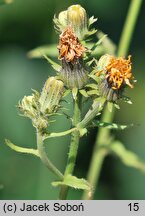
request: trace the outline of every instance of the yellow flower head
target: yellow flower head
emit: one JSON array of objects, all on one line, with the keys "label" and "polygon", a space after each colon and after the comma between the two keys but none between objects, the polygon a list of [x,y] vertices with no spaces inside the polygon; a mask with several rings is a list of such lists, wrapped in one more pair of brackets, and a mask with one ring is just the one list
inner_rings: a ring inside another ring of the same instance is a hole
[{"label": "yellow flower head", "polygon": [[106,67],[106,77],[109,84],[111,85],[112,89],[117,90],[119,89],[125,84],[132,88],[133,88],[133,86],[130,82],[133,78],[132,72],[131,61],[131,56],[128,56],[128,59],[126,59],[122,57],[117,58],[113,56],[111,56],[108,65]]}]

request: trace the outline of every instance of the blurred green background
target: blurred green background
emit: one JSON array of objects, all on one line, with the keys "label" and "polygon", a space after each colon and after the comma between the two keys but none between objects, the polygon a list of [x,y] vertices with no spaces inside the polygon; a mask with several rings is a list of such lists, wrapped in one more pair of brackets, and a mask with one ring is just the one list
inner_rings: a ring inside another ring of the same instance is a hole
[{"label": "blurred green background", "polygon": [[[80,1],[64,0],[15,0],[13,4],[0,6],[0,199],[56,199],[58,196],[58,189],[51,186],[50,182],[55,180],[55,176],[46,169],[37,158],[20,154],[13,151],[4,145],[4,138],[8,138],[13,142],[20,146],[36,148],[36,144],[35,131],[29,120],[19,116],[16,107],[18,101],[25,95],[31,94],[31,88],[41,90],[44,82],[49,75],[54,73],[45,60],[31,59],[27,59],[27,52],[32,49],[38,46],[53,43],[58,41],[58,37],[55,33],[52,20],[55,13],[65,9],[72,4],[81,4],[88,12],[89,16],[99,17],[96,26],[104,32],[117,44],[118,44],[123,25],[126,15],[130,0],[123,0],[119,2],[115,0],[101,1],[103,0],[84,0]],[[145,161],[145,64],[145,31],[144,27],[145,15],[145,1],[143,3],[137,23],[129,53],[133,55],[133,72],[135,77],[138,81],[133,90],[128,90],[128,95],[132,97],[133,105],[121,104],[121,109],[116,112],[115,122],[126,123],[135,123],[137,126],[121,132],[115,132],[116,137],[122,141],[127,148],[135,152]],[[126,167],[116,158],[109,156],[105,160],[101,174],[98,192],[95,196],[95,199],[145,199],[145,175],[136,170]],[[80,145],[76,166],[75,173],[78,177],[86,177],[87,172],[91,157],[97,129],[89,133],[87,137],[83,138]],[[49,140],[46,145],[48,154],[57,167],[64,171],[68,149],[68,145],[70,136],[62,138]],[[57,131],[68,129],[70,124],[66,118],[59,117],[58,121],[52,125],[52,130]],[[81,199],[81,191],[70,190],[68,199]],[[68,104],[71,110],[72,104]]]}]

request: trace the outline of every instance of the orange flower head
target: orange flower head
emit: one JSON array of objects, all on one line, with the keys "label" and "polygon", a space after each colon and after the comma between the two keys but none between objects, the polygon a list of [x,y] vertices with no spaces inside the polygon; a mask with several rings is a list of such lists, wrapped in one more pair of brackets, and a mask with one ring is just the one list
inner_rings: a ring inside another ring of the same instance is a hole
[{"label": "orange flower head", "polygon": [[106,76],[105,76],[108,82],[114,90],[118,90],[125,84],[132,88],[133,88],[133,86],[130,82],[131,79],[133,79],[131,63],[131,56],[128,56],[128,59],[126,59],[122,57],[116,58],[113,56],[111,56],[109,62],[106,67]]},{"label": "orange flower head", "polygon": [[68,27],[60,36],[58,48],[59,52],[59,58],[60,60],[64,59],[68,62],[72,62],[77,59],[82,58],[83,54],[86,50],[86,48],[82,45],[80,43],[78,39],[75,35],[71,27]]}]

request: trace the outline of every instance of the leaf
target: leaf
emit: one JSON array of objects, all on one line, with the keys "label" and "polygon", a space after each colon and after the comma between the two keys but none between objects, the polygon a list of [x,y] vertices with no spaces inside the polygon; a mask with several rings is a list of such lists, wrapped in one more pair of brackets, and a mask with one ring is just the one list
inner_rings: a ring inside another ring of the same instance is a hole
[{"label": "leaf", "polygon": [[60,72],[61,68],[61,66],[49,58],[48,56],[44,55],[42,56],[51,64],[52,68],[58,72]]},{"label": "leaf", "polygon": [[96,126],[101,127],[105,127],[109,129],[119,130],[123,130],[133,126],[133,124],[127,125],[122,125],[114,123],[103,122],[97,121],[95,123]]},{"label": "leaf", "polygon": [[120,108],[120,106],[116,103],[113,104],[115,108],[119,110]]},{"label": "leaf", "polygon": [[57,44],[53,44],[51,45],[46,45],[38,47],[28,52],[28,54],[27,54],[29,58],[43,58],[44,55],[52,57],[57,57],[58,55]]},{"label": "leaf", "polygon": [[92,51],[94,51],[97,47],[98,46],[100,45],[107,36],[107,35],[104,34],[103,36],[99,38],[99,42],[98,40],[97,43],[94,44],[92,48]]},{"label": "leaf", "polygon": [[89,96],[90,94],[90,96],[93,95],[99,95],[99,94],[98,90],[91,90],[87,92]]},{"label": "leaf", "polygon": [[108,102],[107,105],[109,112],[112,112],[113,107],[113,103],[112,102]]},{"label": "leaf", "polygon": [[93,16],[89,18],[89,26],[90,26],[97,21],[97,18],[93,18],[95,17]]},{"label": "leaf", "polygon": [[98,86],[96,84],[92,83],[91,84],[87,84],[86,87],[89,87],[96,90],[98,89]]},{"label": "leaf", "polygon": [[135,168],[145,173],[145,163],[143,162],[142,161],[136,154],[126,149],[123,144],[119,141],[116,141],[111,145],[110,146],[111,151],[117,155],[125,165],[130,167]]},{"label": "leaf", "polygon": [[64,181],[60,182],[62,181],[58,181],[52,182],[52,185],[56,187],[57,186],[65,185],[76,189],[79,189],[91,191],[92,189],[90,185],[86,180],[82,178],[78,178],[74,176],[70,175],[67,175],[64,179]]},{"label": "leaf", "polygon": [[88,92],[83,89],[79,90],[79,91],[84,97],[88,98],[90,96],[86,93]]},{"label": "leaf", "polygon": [[87,132],[87,128],[79,128],[80,137],[83,137]]},{"label": "leaf", "polygon": [[89,67],[94,64],[96,65],[94,66],[96,66],[98,62],[97,59],[93,58],[90,58],[92,59],[87,62],[86,63],[88,67]]},{"label": "leaf", "polygon": [[60,137],[65,136],[75,131],[76,129],[77,131],[77,128],[73,128],[66,131],[60,132],[55,133],[55,132],[49,134],[45,134],[45,139],[57,137]]},{"label": "leaf", "polygon": [[13,150],[17,152],[29,154],[35,155],[35,156],[39,157],[39,154],[37,149],[24,148],[22,147],[17,146],[10,141],[11,140],[5,139],[5,144]]},{"label": "leaf", "polygon": [[73,88],[72,91],[73,99],[76,100],[77,99],[78,89],[79,88]]},{"label": "leaf", "polygon": [[122,95],[121,99],[125,102],[129,104],[132,104],[132,102],[130,98],[126,96]]},{"label": "leaf", "polygon": [[110,38],[105,36],[106,35],[102,32],[100,30],[97,34],[98,39],[101,39],[99,40],[104,39],[100,42],[102,42],[102,45],[104,49],[104,52],[109,54],[114,55],[116,51],[116,46]]},{"label": "leaf", "polygon": [[63,97],[65,97],[69,95],[71,91],[72,90],[69,89],[65,90],[65,91],[63,95]]}]

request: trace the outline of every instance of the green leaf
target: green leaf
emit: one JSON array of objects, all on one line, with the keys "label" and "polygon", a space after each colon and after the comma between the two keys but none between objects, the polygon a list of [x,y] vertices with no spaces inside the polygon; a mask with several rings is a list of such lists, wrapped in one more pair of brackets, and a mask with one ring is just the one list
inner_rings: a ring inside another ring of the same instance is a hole
[{"label": "green leaf", "polygon": [[94,64],[95,64],[96,67],[98,62],[97,59],[94,58],[90,58],[92,59],[87,62],[86,63],[88,67],[89,67]]},{"label": "green leaf", "polygon": [[79,88],[73,88],[72,91],[73,99],[76,100],[77,99],[78,89]]},{"label": "green leaf", "polygon": [[126,149],[123,144],[119,141],[115,141],[111,146],[110,144],[110,150],[118,156],[125,165],[130,167],[135,168],[145,173],[145,162],[141,162],[143,161],[134,153]]},{"label": "green leaf", "polygon": [[72,128],[66,131],[60,132],[55,132],[57,133],[53,132],[55,133],[45,134],[45,136],[44,138],[46,139],[50,138],[59,137],[65,136],[75,131],[76,130],[78,129],[76,128]]},{"label": "green leaf", "polygon": [[70,175],[68,175],[63,179],[65,180],[61,182],[61,181],[52,182],[52,185],[56,187],[57,186],[65,185],[76,189],[79,189],[91,191],[92,189],[90,185],[86,180],[82,178],[78,178],[74,176]]},{"label": "green leaf", "polygon": [[44,55],[52,57],[58,57],[58,55],[57,44],[53,44],[51,45],[46,45],[38,47],[28,52],[28,54],[27,54],[29,58],[43,58]]},{"label": "green leaf", "polygon": [[96,90],[98,89],[98,86],[96,84],[92,83],[91,84],[87,84],[86,87],[89,87]]},{"label": "green leaf", "polygon": [[88,98],[90,96],[86,93],[88,92],[83,89],[79,90],[79,91],[84,97]]},{"label": "green leaf", "polygon": [[122,95],[121,99],[125,102],[129,104],[132,104],[132,102],[130,98],[126,96]]},{"label": "green leaf", "polygon": [[48,56],[44,55],[42,56],[51,64],[52,68],[58,72],[60,72],[61,68],[61,66],[49,58]]},{"label": "green leaf", "polygon": [[20,153],[32,154],[33,155],[39,157],[39,154],[37,149],[24,148],[22,147],[17,146],[10,141],[11,140],[5,139],[5,144],[13,150]]},{"label": "green leaf", "polygon": [[79,128],[80,137],[83,137],[87,132],[87,128]]},{"label": "green leaf", "polygon": [[127,125],[122,125],[114,123],[103,122],[97,121],[95,122],[95,126],[101,127],[105,127],[109,129],[119,130],[123,130],[133,126],[133,124]]},{"label": "green leaf", "polygon": [[112,112],[113,107],[113,103],[112,102],[108,102],[107,105],[109,112]]},{"label": "green leaf", "polygon": [[98,90],[91,90],[87,92],[89,96],[90,94],[90,96],[93,95],[98,95],[99,97],[99,93]]},{"label": "green leaf", "polygon": [[116,109],[120,109],[120,106],[116,103],[113,104]]},{"label": "green leaf", "polygon": [[69,95],[71,91],[70,89],[66,89],[63,95],[63,97],[65,97]]},{"label": "green leaf", "polygon": [[90,26],[97,21],[97,18],[93,18],[95,17],[93,16],[89,18],[89,26]]},{"label": "green leaf", "polygon": [[101,43],[104,49],[104,52],[109,54],[114,55],[116,51],[116,46],[110,38],[105,36],[106,35],[102,32],[100,30],[97,34],[98,39],[102,40]]},{"label": "green leaf", "polygon": [[99,38],[99,41],[96,41],[98,42],[94,44],[92,48],[92,52],[93,51],[101,44],[102,44],[103,40],[108,36],[104,34],[103,36]]}]

